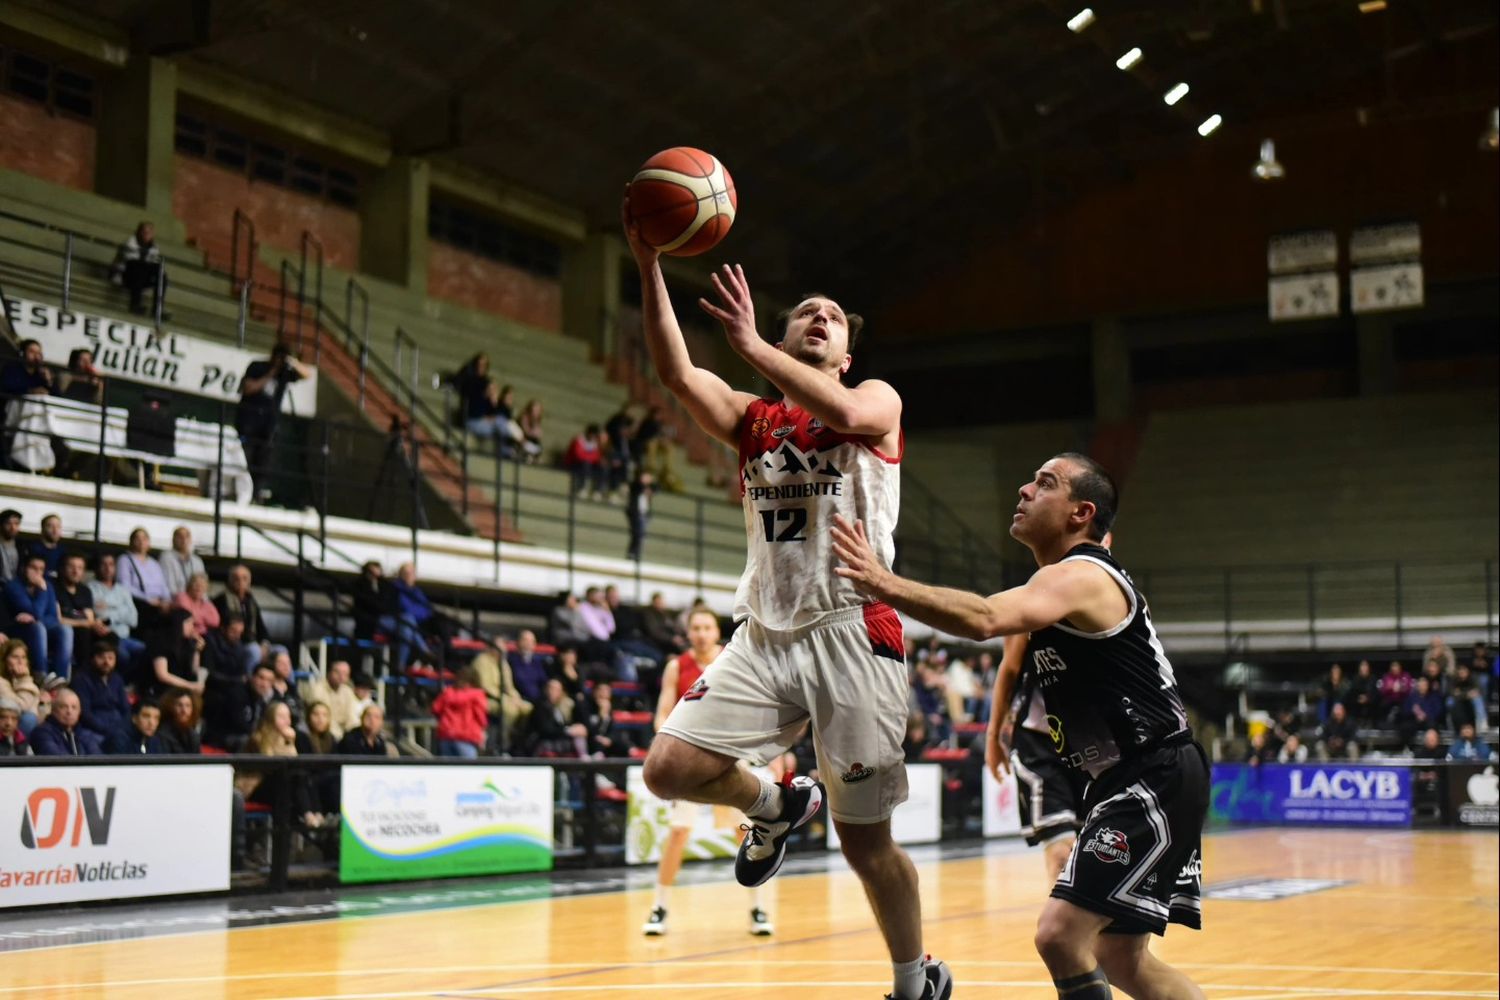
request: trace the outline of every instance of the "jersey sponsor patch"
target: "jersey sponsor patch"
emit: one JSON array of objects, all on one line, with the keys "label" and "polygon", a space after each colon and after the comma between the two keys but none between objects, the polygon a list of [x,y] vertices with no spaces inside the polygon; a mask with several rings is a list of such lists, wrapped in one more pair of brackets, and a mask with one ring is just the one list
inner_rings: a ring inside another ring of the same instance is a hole
[{"label": "jersey sponsor patch", "polygon": [[1109,863],[1118,863],[1129,866],[1131,859],[1131,852],[1127,837],[1123,832],[1107,827],[1102,827],[1093,833],[1088,843],[1084,845],[1083,850],[1093,854],[1102,861]]},{"label": "jersey sponsor patch", "polygon": [[701,676],[682,696],[680,700],[687,701],[696,701],[701,699],[709,692],[709,686]]},{"label": "jersey sponsor patch", "polygon": [[841,774],[841,780],[847,784],[853,784],[864,780],[874,775],[876,770],[856,761],[850,768]]}]

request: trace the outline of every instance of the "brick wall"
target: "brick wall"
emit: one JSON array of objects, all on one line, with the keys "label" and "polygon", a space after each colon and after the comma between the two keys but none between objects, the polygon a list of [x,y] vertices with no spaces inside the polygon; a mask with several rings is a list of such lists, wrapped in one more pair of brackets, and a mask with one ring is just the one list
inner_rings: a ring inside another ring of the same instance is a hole
[{"label": "brick wall", "polygon": [[559,282],[433,240],[429,246],[427,294],[432,298],[448,300],[474,309],[493,313],[545,330],[560,332],[562,328],[562,296]]},{"label": "brick wall", "polygon": [[51,182],[84,191],[93,191],[97,132],[92,124],[52,114],[42,105],[8,95],[0,95],[0,162],[0,166],[33,175]]},{"label": "brick wall", "polygon": [[257,237],[261,244],[293,253],[299,249],[302,231],[307,230],[323,242],[326,264],[357,271],[359,257],[360,225],[358,212],[272,184],[253,182],[243,175],[193,157],[177,155],[174,168],[173,212],[184,224],[190,236],[212,254],[214,246],[227,246],[231,240],[233,211],[237,207],[249,215],[255,224]]}]

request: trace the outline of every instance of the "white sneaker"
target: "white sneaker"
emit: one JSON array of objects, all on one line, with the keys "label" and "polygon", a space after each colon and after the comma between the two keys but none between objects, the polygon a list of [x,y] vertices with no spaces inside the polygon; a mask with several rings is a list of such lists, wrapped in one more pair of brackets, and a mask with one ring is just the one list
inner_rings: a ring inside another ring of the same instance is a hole
[{"label": "white sneaker", "polygon": [[750,920],[749,933],[754,936],[769,936],[773,935],[774,927],[765,911],[759,907],[754,907],[750,912]]},{"label": "white sneaker", "polygon": [[667,910],[663,907],[657,906],[652,909],[647,921],[643,927],[643,933],[647,936],[660,936],[666,934]]}]

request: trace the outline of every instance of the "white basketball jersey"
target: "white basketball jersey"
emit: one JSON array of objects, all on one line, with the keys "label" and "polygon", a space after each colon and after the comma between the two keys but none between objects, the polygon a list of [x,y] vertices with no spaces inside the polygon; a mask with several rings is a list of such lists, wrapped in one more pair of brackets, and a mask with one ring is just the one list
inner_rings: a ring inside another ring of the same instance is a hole
[{"label": "white basketball jersey", "polygon": [[740,429],[740,475],[747,534],[747,562],[736,596],[735,619],[750,617],[769,630],[791,630],[811,624],[829,613],[870,603],[850,582],[836,575],[830,530],[835,512],[851,524],[863,520],[865,532],[882,563],[889,568],[894,558],[894,531],[899,516],[900,456],[883,456],[869,438],[834,432],[801,408],[780,401],[761,399],[749,404]]}]

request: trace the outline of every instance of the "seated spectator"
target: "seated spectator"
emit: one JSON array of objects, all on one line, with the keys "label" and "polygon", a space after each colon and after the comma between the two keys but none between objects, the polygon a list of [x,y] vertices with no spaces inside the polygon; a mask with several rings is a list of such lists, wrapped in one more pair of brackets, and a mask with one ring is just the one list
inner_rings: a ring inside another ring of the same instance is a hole
[{"label": "seated spectator", "polygon": [[1442,728],[1446,722],[1446,706],[1442,694],[1433,688],[1426,675],[1417,679],[1415,687],[1404,703],[1400,717],[1403,744],[1409,745],[1417,732],[1430,728]]},{"label": "seated spectator", "polygon": [[576,645],[591,641],[593,637],[580,612],[578,595],[565,591],[559,595],[561,603],[552,609],[549,622],[549,628],[554,646],[560,647],[566,644]]},{"label": "seated spectator", "polygon": [[356,639],[371,641],[382,627],[382,622],[388,619],[392,621],[398,612],[394,589],[384,577],[381,562],[371,560],[361,567],[361,575],[354,585],[353,598],[353,614]]},{"label": "seated spectator", "polygon": [[587,757],[588,730],[584,724],[577,721],[570,706],[565,707],[565,697],[562,682],[552,678],[547,685],[543,702],[535,706],[529,718],[530,746],[533,755]]},{"label": "seated spectator", "polygon": [[1352,703],[1346,703],[1346,707],[1352,715],[1357,724],[1368,726],[1374,725],[1379,717],[1379,695],[1378,680],[1373,674],[1369,660],[1362,660],[1358,664],[1356,674],[1351,683],[1351,695]]},{"label": "seated spectator", "polygon": [[1267,732],[1259,729],[1250,736],[1245,763],[1252,767],[1276,761],[1276,753],[1268,744]]},{"label": "seated spectator", "polygon": [[204,705],[205,723],[202,742],[233,752],[243,751],[274,699],[274,673],[269,665],[260,665],[241,683],[214,687]]},{"label": "seated spectator", "polygon": [[626,480],[633,470],[632,462],[631,441],[635,431],[635,419],[631,412],[631,405],[627,402],[605,422],[599,441],[603,460],[612,487]]},{"label": "seated spectator", "polygon": [[627,757],[636,743],[630,731],[616,728],[614,719],[611,683],[603,681],[595,684],[589,694],[584,722],[588,735],[588,755],[598,757]]},{"label": "seated spectator", "polygon": [[[13,509],[0,510],[0,586],[12,579],[20,575],[20,550],[17,539],[22,519],[20,513]],[[0,398],[0,415],[4,412],[4,400]]]},{"label": "seated spectator", "polygon": [[1423,733],[1421,743],[1414,752],[1414,756],[1419,760],[1439,761],[1444,760],[1446,755],[1441,743],[1441,736],[1437,729],[1429,728]]},{"label": "seated spectator", "polygon": [[[297,732],[296,747],[299,756],[329,756],[337,753],[337,741],[330,730],[331,714],[328,706],[320,701],[307,704],[307,729]],[[336,822],[340,809],[340,770],[336,767],[317,768],[307,777],[316,809],[325,816],[325,823]]]},{"label": "seated spectator", "polygon": [[429,598],[418,584],[414,564],[407,562],[398,567],[397,577],[392,583],[396,606],[396,615],[382,620],[382,627],[394,638],[394,653],[393,668],[403,672],[414,660],[413,649],[426,663],[435,659],[427,645],[424,632],[437,615]]},{"label": "seated spectator", "polygon": [[[585,592],[584,601],[576,608],[588,634],[588,639],[581,645],[580,654],[587,663],[603,665],[612,676],[618,660],[612,641],[617,627],[613,613],[606,602],[603,588],[591,585]],[[634,680],[634,676],[623,679]]]},{"label": "seated spectator", "polygon": [[[142,220],[133,234],[120,245],[110,269],[111,281],[116,285],[125,288],[129,297],[129,307],[133,313],[145,315],[144,294],[148,289],[152,291],[153,313],[164,309],[164,298],[167,282],[160,250],[154,239],[155,234],[154,223]],[[168,318],[168,314],[161,312],[162,318]]]},{"label": "seated spectator", "polygon": [[138,527],[129,535],[128,550],[120,555],[117,561],[117,570],[120,578],[135,599],[140,625],[148,631],[161,626],[172,609],[172,594],[167,585],[160,563],[150,556],[150,535],[144,528]]},{"label": "seated spectator", "polygon": [[1352,681],[1344,677],[1341,664],[1335,663],[1330,666],[1327,678],[1320,685],[1318,717],[1320,723],[1326,720],[1334,703],[1348,703],[1353,689]]},{"label": "seated spectator", "polygon": [[[4,404],[24,395],[48,395],[54,393],[54,379],[51,371],[45,364],[42,347],[36,339],[25,339],[18,344],[19,357],[0,368],[0,404]],[[0,405],[0,411],[6,407]]]},{"label": "seated spectator", "polygon": [[[604,603],[614,617],[616,627],[612,643],[625,660],[645,661],[658,671],[665,665],[666,656],[646,636],[642,610],[623,602],[619,588],[612,584],[604,589]],[[633,667],[621,674],[621,679],[635,680]]]},{"label": "seated spectator", "polygon": [[129,728],[131,719],[130,705],[123,680],[116,668],[116,649],[111,637],[102,639],[94,645],[88,665],[79,671],[71,685],[80,702],[81,713],[78,725],[96,735],[104,747],[108,747]]},{"label": "seated spectator", "polygon": [[204,638],[204,647],[202,651],[202,664],[212,677],[237,684],[246,674],[243,637],[245,625],[243,618],[236,614],[221,616],[219,627],[209,632]]},{"label": "seated spectator", "polygon": [[0,645],[0,698],[15,702],[19,707],[18,723],[22,733],[28,736],[40,720],[43,697],[42,692],[34,677],[29,651],[25,643],[18,639],[10,639]]},{"label": "seated spectator", "polygon": [[1485,742],[1477,737],[1474,726],[1467,723],[1459,729],[1459,737],[1449,748],[1445,758],[1450,761],[1465,761],[1486,762],[1494,759],[1495,754]]},{"label": "seated spectator", "polygon": [[479,438],[491,438],[495,436],[493,414],[488,410],[489,392],[494,383],[490,375],[490,359],[486,353],[478,352],[464,364],[451,380],[459,397],[463,418],[463,424],[470,433]]},{"label": "seated spectator", "polygon": [[[562,685],[567,712],[571,715],[577,702],[582,699],[584,692],[584,683],[579,667],[579,653],[576,647],[564,645],[558,648],[556,656],[549,666],[549,679],[555,679]],[[545,687],[542,699],[545,700]]]},{"label": "seated spectator", "polygon": [[34,754],[38,756],[85,756],[102,755],[104,751],[102,742],[96,734],[78,727],[81,708],[78,696],[70,688],[63,687],[54,691],[49,716],[34,728],[29,737]]},{"label": "seated spectator", "polygon": [[543,423],[543,406],[539,400],[531,399],[526,404],[517,419],[521,434],[521,445],[525,460],[529,463],[535,463],[543,453],[542,427]]},{"label": "seated spectator", "polygon": [[1469,664],[1459,664],[1455,670],[1450,694],[1447,700],[1448,716],[1451,724],[1457,727],[1466,722],[1475,725],[1478,731],[1488,727],[1488,712],[1481,689]]},{"label": "seated spectator", "polygon": [[516,641],[516,649],[508,654],[507,659],[511,680],[515,693],[524,707],[521,714],[529,714],[531,707],[543,700],[552,659],[537,651],[535,634],[530,630],[521,630]]},{"label": "seated spectator", "polygon": [[1411,676],[1407,674],[1399,661],[1392,661],[1386,674],[1381,677],[1378,683],[1380,702],[1380,716],[1384,725],[1394,727],[1397,723],[1413,689],[1413,682]]},{"label": "seated spectator", "polygon": [[1456,658],[1454,653],[1441,635],[1434,635],[1430,639],[1423,656],[1424,665],[1429,662],[1436,662],[1438,666],[1438,672],[1441,678],[1446,678],[1452,675],[1456,667]]},{"label": "seated spectator", "polygon": [[273,647],[271,662],[273,674],[273,698],[287,705],[291,713],[293,726],[299,728],[304,724],[304,709],[302,700],[296,686],[291,653],[284,647]]},{"label": "seated spectator", "polygon": [[659,650],[664,659],[680,654],[688,648],[686,635],[677,629],[675,617],[667,607],[665,597],[662,592],[658,591],[651,595],[649,604],[641,613],[642,630],[647,640]]},{"label": "seated spectator", "polygon": [[197,573],[190,576],[186,589],[174,597],[174,606],[189,613],[193,622],[195,633],[198,637],[205,637],[220,625],[220,613],[215,603],[208,598],[209,581],[206,574]]},{"label": "seated spectator", "polygon": [[240,616],[244,622],[244,630],[239,655],[247,673],[261,662],[269,651],[270,639],[258,600],[251,589],[252,577],[250,569],[242,564],[237,564],[229,570],[226,580],[226,589],[214,600],[221,616],[232,614]]},{"label": "seated spectator", "polygon": [[134,678],[139,668],[139,660],[145,649],[145,643],[131,634],[138,623],[138,613],[132,593],[117,578],[117,560],[113,554],[99,553],[95,563],[95,578],[87,584],[94,599],[94,618],[109,628],[118,640],[118,652],[122,671]]},{"label": "seated spectator", "polygon": [[[95,616],[94,593],[84,581],[84,560],[82,555],[70,552],[63,560],[60,573],[54,585],[58,601],[60,620],[73,632],[73,657],[75,663],[88,661],[95,641],[107,637],[118,650],[118,642],[112,630]],[[122,673],[126,665],[122,660]]]},{"label": "seated spectator", "polygon": [[466,424],[468,431],[477,437],[493,443],[496,457],[503,460],[514,458],[521,433],[513,418],[514,392],[510,385],[500,389],[492,380],[484,385],[482,397],[475,403],[471,403],[470,415]]},{"label": "seated spectator", "polygon": [[0,757],[31,756],[31,749],[25,735],[20,729],[21,705],[11,698],[0,696]]},{"label": "seated spectator", "polygon": [[48,580],[56,580],[60,569],[64,551],[61,541],[62,533],[62,523],[60,515],[52,513],[44,516],[40,524],[40,536],[29,543],[26,548],[26,555],[40,558],[44,561],[46,574]]},{"label": "seated spectator", "polygon": [[591,424],[571,441],[564,455],[563,463],[572,473],[572,488],[575,494],[582,496],[591,488],[594,500],[605,500],[607,471],[600,443],[601,433],[598,424]]},{"label": "seated spectator", "polygon": [[908,763],[920,762],[925,751],[931,744],[924,715],[915,711],[909,714],[902,743],[903,759]]},{"label": "seated spectator", "polygon": [[164,693],[160,701],[160,727],[157,734],[162,754],[201,755],[201,743],[198,731],[201,712],[199,699],[192,693],[183,689],[173,689]]},{"label": "seated spectator", "polygon": [[40,557],[28,556],[23,559],[21,576],[5,583],[4,596],[11,620],[6,631],[24,640],[35,663],[45,664],[50,673],[65,679],[71,674],[73,635],[71,628],[62,623],[55,589],[45,574],[45,561]]},{"label": "seated spectator", "polygon": [[379,705],[369,704],[364,708],[358,728],[346,732],[337,747],[337,753],[345,755],[356,755],[394,757],[398,756],[395,746],[387,741],[383,735],[384,711]]},{"label": "seated spectator", "polygon": [[69,355],[67,370],[69,376],[62,393],[65,398],[95,405],[101,405],[103,400],[103,381],[94,365],[94,355],[92,349],[80,347],[72,350]]},{"label": "seated spectator", "polygon": [[1276,754],[1276,761],[1281,764],[1294,763],[1304,763],[1308,757],[1308,748],[1302,745],[1298,734],[1290,733]]},{"label": "seated spectator", "polygon": [[1335,702],[1330,710],[1329,717],[1318,730],[1318,746],[1320,758],[1326,760],[1358,759],[1359,753],[1354,722],[1349,717],[1344,704]]},{"label": "seated spectator", "polygon": [[[248,802],[274,806],[283,783],[290,784],[293,812],[307,828],[317,828],[323,825],[323,815],[315,804],[305,772],[282,769],[263,772],[253,767],[236,768],[235,787]],[[291,722],[289,710],[283,702],[271,702],[246,743],[245,752],[264,756],[297,757],[297,731]]]},{"label": "seated spectator", "polygon": [[143,697],[158,699],[168,688],[181,688],[203,697],[208,671],[203,667],[202,656],[206,643],[197,633],[190,612],[178,609],[172,612],[162,630],[155,635],[144,656],[144,665],[136,679],[136,687]]},{"label": "seated spectator", "polygon": [[487,739],[489,714],[487,698],[478,684],[478,675],[472,665],[464,665],[455,672],[454,685],[441,692],[431,705],[436,722],[437,751],[439,756],[477,758],[483,752]]},{"label": "seated spectator", "polygon": [[[313,701],[307,707],[306,746],[305,752],[309,754],[330,755],[336,752],[338,739],[331,730],[332,714],[330,708],[325,702]],[[304,752],[299,742],[299,753]]]},{"label": "seated spectator", "polygon": [[330,713],[329,729],[335,741],[339,740],[348,732],[359,728],[363,711],[361,700],[350,682],[351,668],[347,661],[338,660],[328,665],[324,677],[309,684],[307,702],[320,702],[328,706]]},{"label": "seated spectator", "polygon": [[122,730],[112,735],[104,744],[106,752],[115,755],[159,755],[165,753],[162,741],[158,734],[161,720],[161,710],[157,704],[142,699],[133,707],[129,724]]},{"label": "seated spectator", "polygon": [[979,696],[979,691],[973,672],[962,658],[956,655],[949,658],[944,673],[944,689],[949,718],[957,725],[972,721],[973,713],[972,709]]},{"label": "seated spectator", "polygon": [[201,557],[194,552],[191,530],[185,526],[179,526],[173,532],[171,549],[163,552],[158,558],[167,588],[174,596],[188,590],[189,583],[194,575],[207,575],[206,567]]}]

